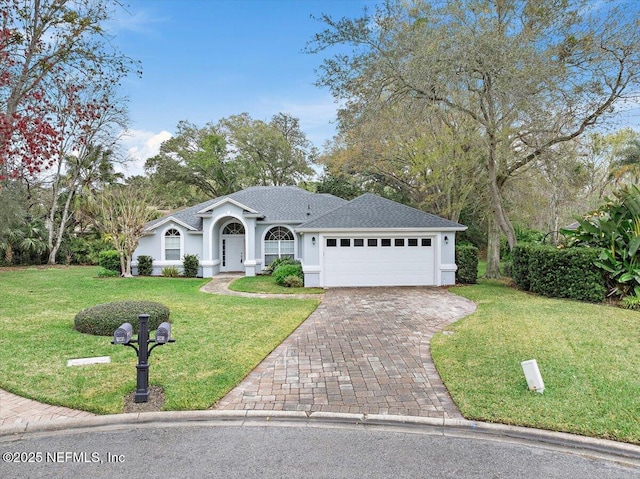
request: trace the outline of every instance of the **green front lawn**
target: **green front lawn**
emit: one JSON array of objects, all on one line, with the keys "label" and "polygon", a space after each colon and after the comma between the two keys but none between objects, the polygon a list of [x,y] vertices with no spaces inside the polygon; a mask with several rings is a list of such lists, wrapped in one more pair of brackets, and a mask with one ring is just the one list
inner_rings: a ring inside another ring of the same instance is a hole
[{"label": "green front lawn", "polygon": [[322,288],[296,288],[284,287],[277,284],[272,276],[264,275],[259,275],[252,277],[242,277],[234,281],[229,285],[229,289],[240,292],[278,294],[320,294],[325,292]]},{"label": "green front lawn", "polygon": [[[0,387],[20,395],[49,403],[101,413],[117,413],[122,411],[124,396],[136,388],[136,357],[132,348],[110,345],[111,338],[86,335],[73,330],[73,318],[79,310],[96,304],[118,300],[150,300],[166,304],[171,309],[172,335],[177,342],[154,349],[150,359],[150,384],[164,387],[166,397],[165,410],[205,409],[212,405],[239,382],[271,351],[297,327],[319,305],[317,300],[242,298],[201,293],[199,289],[208,279],[160,278],[95,278],[98,268],[92,267],[0,269],[0,364],[2,368]],[[77,367],[66,367],[67,359],[110,355],[112,363]]]},{"label": "green front lawn", "polygon": [[[471,299],[478,304],[477,312],[447,327],[453,334],[436,334],[431,343],[433,359],[442,378],[464,416],[470,419],[550,429],[640,444],[640,313],[606,306],[540,297],[513,289],[498,281],[480,281],[479,285],[451,288],[452,292]],[[530,359],[537,360],[546,388],[543,394],[528,391],[520,362]]]}]

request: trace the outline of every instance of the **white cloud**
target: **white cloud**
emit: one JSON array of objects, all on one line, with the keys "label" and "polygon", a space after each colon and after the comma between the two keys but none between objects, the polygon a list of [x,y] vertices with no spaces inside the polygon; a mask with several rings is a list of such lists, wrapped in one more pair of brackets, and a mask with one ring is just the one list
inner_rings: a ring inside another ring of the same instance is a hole
[{"label": "white cloud", "polygon": [[127,175],[131,176],[144,174],[144,164],[146,160],[158,154],[161,144],[172,137],[172,134],[164,130],[158,133],[144,130],[127,130],[122,137],[122,144],[126,150],[128,159],[125,165],[123,165],[123,172]]}]

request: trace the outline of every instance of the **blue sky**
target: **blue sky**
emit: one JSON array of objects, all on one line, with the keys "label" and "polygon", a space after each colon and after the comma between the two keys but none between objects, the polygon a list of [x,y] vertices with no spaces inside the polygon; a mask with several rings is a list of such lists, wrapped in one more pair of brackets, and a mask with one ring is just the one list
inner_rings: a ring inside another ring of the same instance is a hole
[{"label": "blue sky", "polygon": [[[335,133],[336,106],[329,92],[313,85],[322,56],[301,53],[306,43],[325,26],[310,16],[326,13],[335,18],[361,16],[365,7],[372,9],[383,0],[128,0],[128,11],[119,11],[115,20],[108,25],[109,32],[123,53],[142,62],[142,78],[131,76],[123,83],[123,92],[129,99],[131,123],[129,134],[122,143],[133,161],[125,172],[129,174],[141,174],[145,159],[156,154],[162,141],[170,137],[179,121],[187,120],[200,126],[246,111],[255,119],[268,120],[279,112],[288,113],[300,119],[302,129],[313,144],[319,148]],[[638,101],[620,105],[617,127],[638,125]],[[624,10],[632,11],[638,8],[637,0],[619,0]],[[591,8],[598,9],[601,1],[595,0]]]},{"label": "blue sky", "polygon": [[302,128],[315,146],[320,147],[333,136],[336,107],[330,93],[313,85],[322,57],[301,52],[313,35],[324,28],[323,24],[310,16],[326,13],[335,18],[360,16],[365,6],[374,8],[376,0],[129,0],[128,12],[119,12],[116,20],[109,25],[110,31],[123,53],[142,62],[143,78],[130,77],[123,83],[123,92],[129,99],[131,130],[124,146],[136,163],[128,168],[127,174],[139,174],[145,159],[157,153],[160,143],[168,138],[181,119],[201,125],[247,111],[254,119],[268,120],[278,112],[288,113],[300,119]]}]

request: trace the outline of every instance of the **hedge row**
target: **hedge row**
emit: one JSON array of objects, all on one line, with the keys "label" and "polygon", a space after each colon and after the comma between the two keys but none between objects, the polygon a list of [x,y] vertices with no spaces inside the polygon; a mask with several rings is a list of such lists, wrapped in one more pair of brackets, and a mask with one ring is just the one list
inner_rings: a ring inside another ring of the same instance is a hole
[{"label": "hedge row", "polygon": [[456,263],[458,268],[456,272],[456,282],[467,284],[474,284],[477,282],[478,270],[478,250],[475,246],[463,244],[456,246],[455,257]]},{"label": "hedge row", "polygon": [[85,309],[77,313],[74,322],[74,329],[80,332],[100,336],[111,336],[114,332],[122,323],[127,322],[131,323],[136,334],[138,333],[139,325],[138,315],[143,314],[149,314],[149,330],[155,330],[161,322],[169,321],[170,308],[160,303],[145,301],[121,301],[101,304]]},{"label": "hedge row", "polygon": [[523,244],[515,246],[513,253],[512,278],[519,288],[545,296],[575,299],[580,301],[601,302],[605,299],[607,289],[603,272],[594,265],[601,251],[595,248],[571,248],[561,249],[551,246],[528,244]]}]

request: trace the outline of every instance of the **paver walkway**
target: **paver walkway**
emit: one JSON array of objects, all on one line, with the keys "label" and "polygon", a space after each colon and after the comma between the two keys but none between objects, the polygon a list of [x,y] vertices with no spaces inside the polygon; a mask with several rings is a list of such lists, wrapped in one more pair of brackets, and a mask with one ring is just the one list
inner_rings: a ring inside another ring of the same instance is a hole
[{"label": "paver walkway", "polygon": [[229,284],[234,280],[245,276],[243,273],[221,273],[212,278],[210,281],[200,288],[200,291],[208,293],[247,297],[271,299],[277,298],[280,299],[291,299],[295,298],[302,299],[311,299],[322,300],[324,296],[323,294],[284,294],[262,293],[251,293],[234,291],[229,288]]},{"label": "paver walkway", "polygon": [[430,340],[433,335],[458,319],[475,311],[475,304],[440,288],[343,288],[327,290],[323,303],[297,330],[278,347],[241,383],[213,407],[219,409],[294,410],[462,418],[438,375],[430,355]]},{"label": "paver walkway", "polygon": [[21,397],[0,389],[0,426],[14,426],[34,422],[60,420],[75,418],[91,417],[96,415],[88,412],[76,410],[63,407],[44,404],[36,401]]}]

